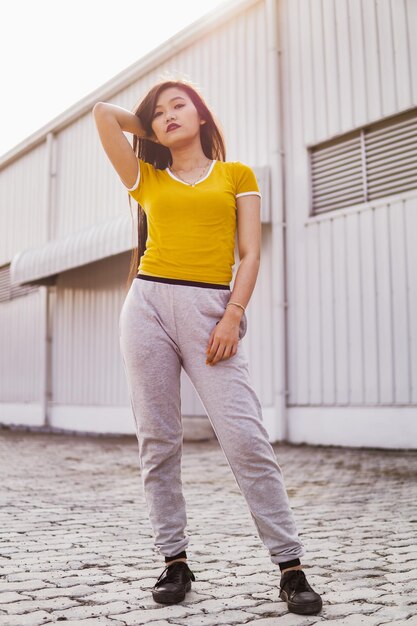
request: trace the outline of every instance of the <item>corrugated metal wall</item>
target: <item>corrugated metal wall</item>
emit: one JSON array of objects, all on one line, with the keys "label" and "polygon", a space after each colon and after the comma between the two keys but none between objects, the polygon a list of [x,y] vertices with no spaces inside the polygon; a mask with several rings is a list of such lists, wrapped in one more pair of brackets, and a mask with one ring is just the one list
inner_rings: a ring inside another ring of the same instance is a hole
[{"label": "corrugated metal wall", "polygon": [[120,304],[125,292],[123,279],[128,271],[129,255],[122,254],[65,273],[59,276],[56,289],[56,310],[52,322],[52,334],[53,338],[51,370],[52,374],[53,404],[58,405],[93,406],[122,406],[126,404],[127,391],[119,345],[118,325]]},{"label": "corrugated metal wall", "polygon": [[45,142],[24,155],[5,168],[0,171],[0,205],[2,209],[0,213],[0,266],[9,262],[14,255],[20,250],[45,243],[46,239],[44,216],[47,194],[48,177],[47,168],[47,151]]},{"label": "corrugated metal wall", "polygon": [[41,399],[43,378],[42,371],[42,356],[44,348],[44,329],[42,299],[40,289],[21,297],[0,303],[0,341],[1,349],[0,372],[0,397],[2,403],[38,403]]},{"label": "corrugated metal wall", "polygon": [[[417,320],[416,251],[413,238],[417,228],[417,192],[311,217],[308,146],[417,105],[417,3],[413,0],[280,0],[282,130],[285,150],[285,198],[288,343],[288,403],[293,407],[417,404]],[[49,238],[62,237],[130,210],[126,192],[101,146],[91,113],[92,108],[1,171],[1,204],[8,209],[0,213],[0,264],[7,264],[17,251],[42,244]],[[202,86],[204,95],[222,123],[225,133],[229,160],[240,160],[254,166],[271,165],[279,142],[271,131],[276,111],[271,110],[274,100],[264,1],[258,1],[178,51],[108,100],[130,109],[166,71],[185,73]],[[56,406],[126,406],[128,395],[118,343],[118,318],[123,302],[129,255],[120,255],[61,275],[51,300],[52,322],[52,404]],[[262,259],[259,277],[247,313],[249,328],[244,343],[248,351],[253,381],[263,405],[277,408],[277,382],[271,338],[274,328],[272,281],[273,235],[271,223],[262,225]],[[45,320],[39,320],[44,302],[34,294],[1,304],[7,335],[2,337],[3,357],[13,359],[17,345],[16,369],[24,355],[28,380],[1,392],[6,402],[42,401],[42,372],[36,374],[36,364],[44,358],[41,347]],[[203,412],[190,386],[184,380],[183,413]]]},{"label": "corrugated metal wall", "polygon": [[[62,237],[129,210],[127,193],[103,151],[90,110],[49,138],[49,150],[45,143],[12,163],[3,171],[5,186],[14,197],[3,200],[10,210],[0,236],[10,231],[14,236],[6,251],[2,245],[5,262],[21,249],[41,245],[48,236],[53,239]],[[228,160],[239,160],[254,166],[268,165],[269,141],[267,120],[270,83],[267,79],[267,50],[264,2],[255,2],[249,8],[192,43],[106,101],[131,109],[166,71],[184,73],[200,85],[207,101],[218,117],[225,132]],[[128,255],[121,255],[61,275],[54,290],[53,305],[51,360],[52,418],[54,406],[115,406],[128,404],[128,394],[118,342],[118,318],[125,295],[124,289],[129,260]],[[262,262],[259,278],[247,315],[250,330],[244,340],[249,352],[253,378],[263,404],[273,405],[273,375],[270,365],[272,356],[269,338],[271,330],[270,259],[271,226],[264,223]],[[205,413],[193,389],[183,375],[182,407],[184,414]],[[29,341],[25,348],[30,362],[35,362],[38,354]],[[13,335],[13,343],[21,332],[20,326]],[[23,306],[23,301],[16,300],[14,306]]]},{"label": "corrugated metal wall", "polygon": [[[130,261],[130,254],[122,254],[61,275],[58,281],[56,291],[56,313],[53,318],[52,334],[53,338],[51,372],[52,370],[53,406],[77,406],[110,407],[125,406],[129,398],[128,388],[122,361],[119,342],[119,320],[121,305],[126,294],[124,280],[128,272]],[[187,378],[182,371],[182,415],[204,415],[204,409],[198,397],[193,391]],[[123,431],[130,426],[133,432],[133,419],[123,426]],[[121,416],[118,425],[125,417]]]},{"label": "corrugated metal wall", "polygon": [[283,0],[282,5],[282,46],[285,148],[286,194],[289,361],[289,405],[372,405],[417,403],[417,318],[416,249],[413,239],[417,230],[417,194],[413,193],[309,218],[310,200],[308,146],[417,105],[417,3],[413,0]]}]

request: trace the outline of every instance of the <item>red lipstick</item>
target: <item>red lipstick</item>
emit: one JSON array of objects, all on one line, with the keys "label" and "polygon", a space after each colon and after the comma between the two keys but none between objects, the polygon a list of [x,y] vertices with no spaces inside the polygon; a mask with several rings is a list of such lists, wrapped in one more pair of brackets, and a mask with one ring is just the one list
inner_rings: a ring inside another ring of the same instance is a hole
[{"label": "red lipstick", "polygon": [[171,132],[170,131],[180,127],[178,124],[171,123],[173,124],[169,124],[167,128],[167,132]]}]

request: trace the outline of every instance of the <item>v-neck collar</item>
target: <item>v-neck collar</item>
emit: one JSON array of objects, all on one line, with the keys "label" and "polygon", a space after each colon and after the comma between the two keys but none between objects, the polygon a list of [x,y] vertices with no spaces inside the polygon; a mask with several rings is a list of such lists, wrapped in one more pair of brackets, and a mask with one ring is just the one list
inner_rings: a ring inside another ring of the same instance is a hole
[{"label": "v-neck collar", "polygon": [[209,169],[205,176],[194,183],[193,184],[185,182],[179,178],[171,171],[169,167],[165,168],[168,174],[175,180],[183,184],[188,187],[194,187],[202,182],[207,179],[210,175],[213,169],[215,164],[217,161],[217,159],[214,159],[211,164]]}]

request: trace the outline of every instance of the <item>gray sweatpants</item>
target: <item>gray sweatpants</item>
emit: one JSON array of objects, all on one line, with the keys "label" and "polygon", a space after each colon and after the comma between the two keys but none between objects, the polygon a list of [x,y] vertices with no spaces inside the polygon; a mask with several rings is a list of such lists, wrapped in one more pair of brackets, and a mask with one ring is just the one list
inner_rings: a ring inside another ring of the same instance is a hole
[{"label": "gray sweatpants", "polygon": [[[247,503],[259,536],[268,550],[272,563],[277,564],[305,555],[304,547],[298,535],[282,475],[263,423],[261,404],[252,386],[245,349],[239,340],[237,354],[212,366],[206,364],[206,351],[210,333],[223,314],[231,293],[230,289],[174,284],[135,278],[124,301],[119,320],[120,344],[135,422],[142,480],[150,521],[153,528],[155,551],[164,556],[174,556],[187,548],[190,538],[185,532],[187,521],[185,500],[182,492],[181,459],[183,436],[180,401],[180,375],[182,366],[200,398],[237,483]],[[240,322],[239,339],[246,335],[247,320],[245,312]]]}]

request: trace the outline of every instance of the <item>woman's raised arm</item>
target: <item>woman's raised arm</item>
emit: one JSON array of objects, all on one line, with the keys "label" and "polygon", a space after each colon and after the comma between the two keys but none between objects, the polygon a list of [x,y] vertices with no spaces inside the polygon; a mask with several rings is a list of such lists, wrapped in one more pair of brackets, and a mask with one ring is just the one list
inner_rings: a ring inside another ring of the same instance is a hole
[{"label": "woman's raised arm", "polygon": [[118,106],[109,103],[99,102],[94,105],[92,112],[102,145],[108,157],[125,186],[130,189],[134,184],[138,177],[138,160],[128,140],[123,131],[131,133],[143,138],[146,134],[138,117],[129,111]]}]

